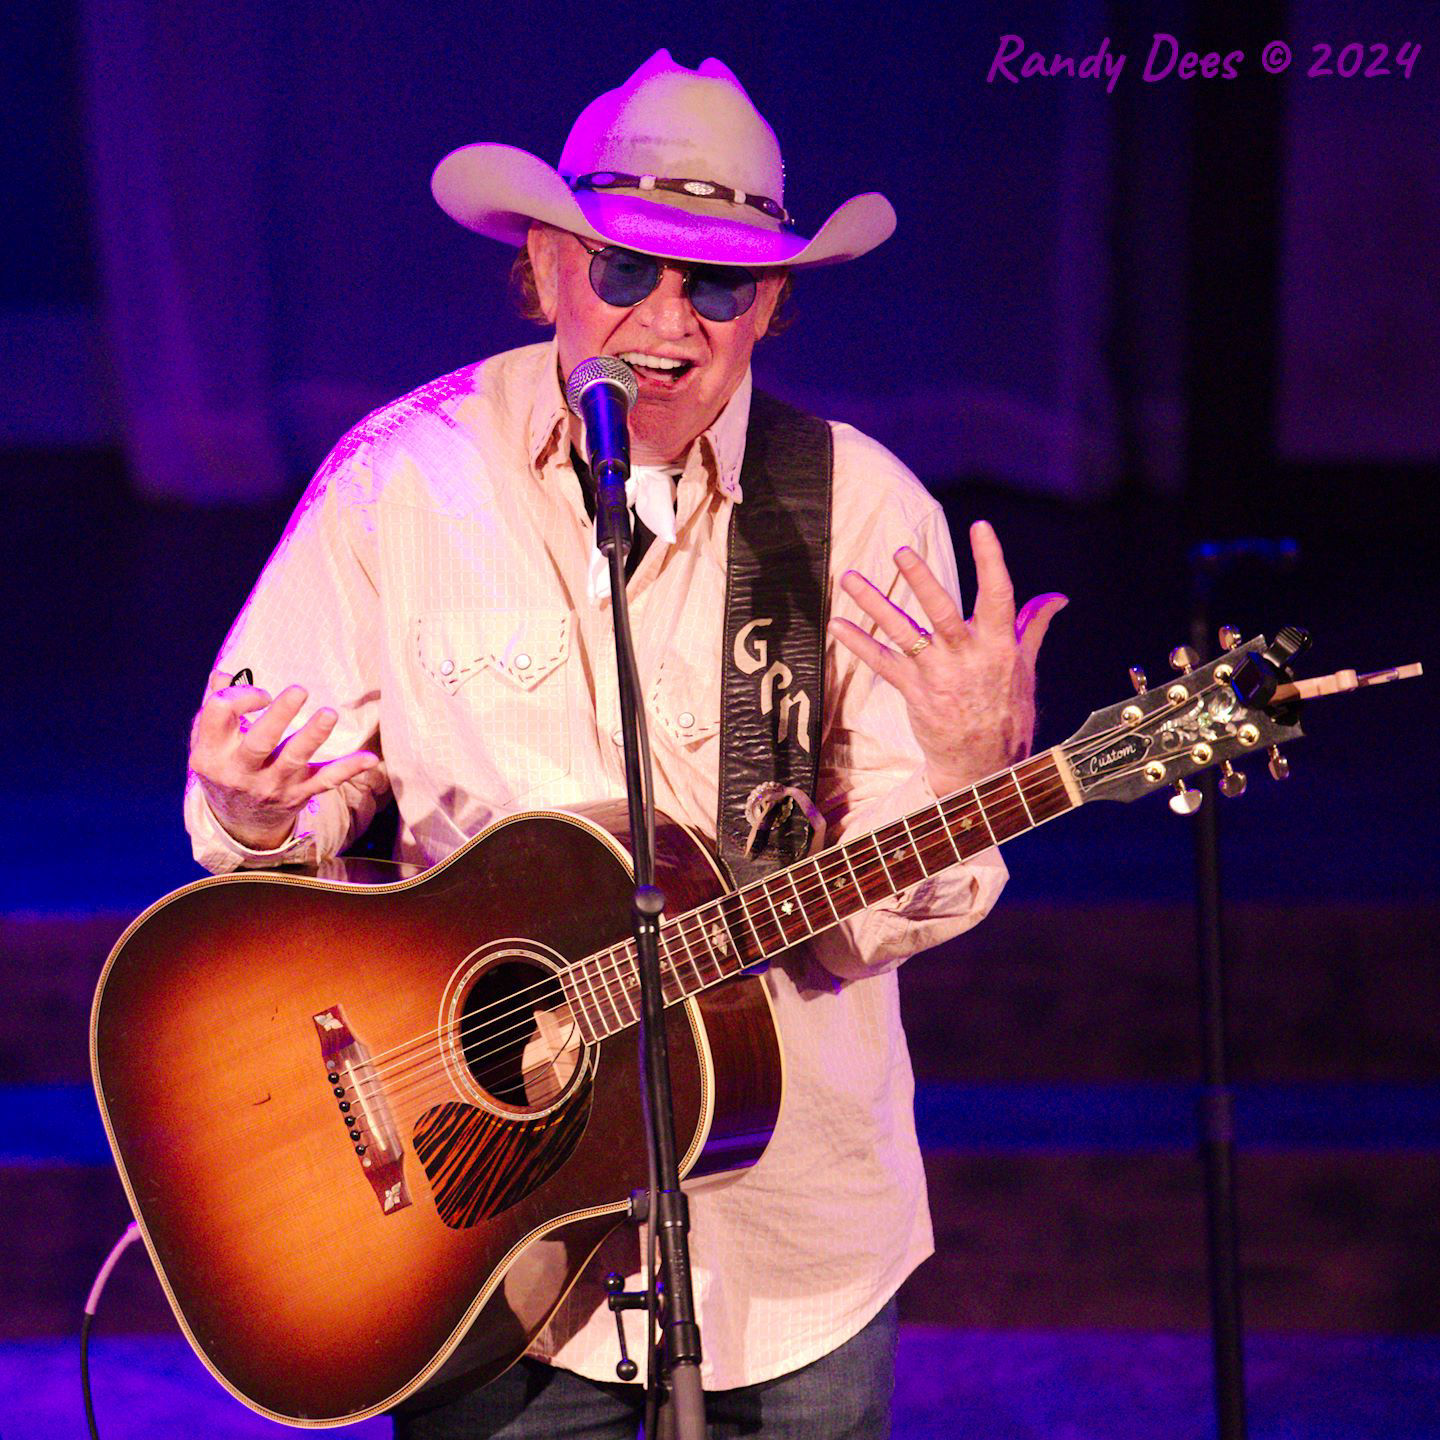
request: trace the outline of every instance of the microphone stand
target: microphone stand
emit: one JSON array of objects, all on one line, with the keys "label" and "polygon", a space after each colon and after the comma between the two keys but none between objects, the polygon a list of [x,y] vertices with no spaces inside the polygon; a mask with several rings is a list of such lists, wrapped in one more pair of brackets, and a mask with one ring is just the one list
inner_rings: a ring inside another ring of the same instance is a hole
[{"label": "microphone stand", "polygon": [[[659,933],[666,899],[655,883],[655,821],[650,750],[629,617],[625,570],[631,543],[630,518],[625,495],[626,464],[595,467],[597,548],[608,558],[630,828],[636,885],[631,909],[641,993],[640,1061],[650,1174],[647,1271],[649,1275],[646,1435],[673,1434],[677,1440],[705,1440],[706,1426],[700,1374],[701,1344],[694,1304],[688,1244],[688,1203],[680,1187],[659,954]],[[662,1387],[668,1382],[669,1400],[662,1400]]]},{"label": "microphone stand", "polygon": [[[1208,1289],[1210,1301],[1214,1399],[1219,1440],[1244,1440],[1248,1433],[1244,1370],[1244,1335],[1235,1186],[1234,1098],[1229,1076],[1224,917],[1221,888],[1217,797],[1219,790],[1214,771],[1208,771],[1196,781],[1203,799],[1196,818],[1197,951],[1200,998],[1202,1084],[1199,1109],[1206,1203]],[[1215,583],[1222,573],[1245,561],[1275,570],[1294,565],[1299,549],[1292,540],[1243,539],[1226,543],[1208,542],[1195,546],[1190,555],[1192,580],[1191,643],[1200,660],[1207,652]]]}]

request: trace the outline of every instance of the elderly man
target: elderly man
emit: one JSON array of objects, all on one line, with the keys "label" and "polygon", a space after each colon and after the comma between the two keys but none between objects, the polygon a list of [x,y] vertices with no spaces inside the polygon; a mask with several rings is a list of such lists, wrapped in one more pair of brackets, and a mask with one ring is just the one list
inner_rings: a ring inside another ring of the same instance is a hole
[{"label": "elderly man", "polygon": [[[505,145],[470,145],[443,160],[433,179],[438,202],[465,226],[522,247],[516,272],[555,339],[461,369],[376,412],[345,437],[323,466],[224,646],[193,733],[186,815],[198,860],[214,871],[329,858],[361,832],[388,791],[399,807],[398,857],[432,865],[503,814],[624,794],[607,574],[593,547],[593,493],[561,386],[578,362],[596,354],[624,358],[639,378],[631,417],[638,538],[627,585],[653,739],[657,806],[702,835],[716,835],[727,545],[754,415],[749,364],[794,270],[859,256],[890,235],[894,212],[878,194],[852,198],[806,241],[784,214],[779,145],[731,72],[714,59],[690,72],[662,51],[577,119],[557,168]],[[899,1283],[933,1249],[893,970],[905,957],[974,925],[991,907],[1006,873],[994,850],[873,906],[773,964],[766,977],[786,1060],[786,1095],[774,1137],[759,1164],[692,1197],[694,1273],[712,1434],[869,1437],[887,1432]],[[963,618],[952,546],[940,507],[892,455],[848,426],[834,424],[826,672],[816,804],[832,840],[900,817],[1025,755],[1032,735],[1034,658],[1061,596],[1042,596],[1017,614],[999,543],[984,522],[970,530],[979,590],[971,619]],[[594,1277],[616,1267],[639,1283],[636,1236],[622,1229],[532,1342],[527,1359],[495,1383],[426,1412],[423,1397],[397,1424],[409,1437],[635,1435],[639,1385],[614,1384],[615,1330]]]}]

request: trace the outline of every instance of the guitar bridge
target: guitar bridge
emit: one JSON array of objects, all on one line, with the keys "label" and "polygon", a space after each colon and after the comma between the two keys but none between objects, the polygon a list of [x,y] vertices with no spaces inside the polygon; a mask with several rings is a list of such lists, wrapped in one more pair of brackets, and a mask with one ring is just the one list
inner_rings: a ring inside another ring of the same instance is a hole
[{"label": "guitar bridge", "polygon": [[326,1080],[363,1174],[368,1179],[385,1214],[393,1213],[412,1204],[404,1173],[404,1154],[395,1122],[366,1044],[355,1038],[339,1004],[312,1016],[319,1038]]}]

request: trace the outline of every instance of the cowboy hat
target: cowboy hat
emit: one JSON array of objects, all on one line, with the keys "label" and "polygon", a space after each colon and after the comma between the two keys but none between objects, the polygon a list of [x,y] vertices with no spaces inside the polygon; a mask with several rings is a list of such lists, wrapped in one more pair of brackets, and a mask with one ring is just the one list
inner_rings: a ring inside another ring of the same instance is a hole
[{"label": "cowboy hat", "polygon": [[858,195],[839,206],[809,240],[796,233],[783,206],[783,168],[777,139],[730,69],[712,57],[693,71],[678,65],[661,48],[617,89],[604,93],[584,109],[570,131],[556,169],[529,152],[501,144],[477,143],[453,151],[440,162],[432,177],[432,193],[453,219],[478,233],[519,246],[534,220],[594,239],[678,261],[748,266],[811,266],[856,258],[883,242],[895,230],[895,213],[887,198],[875,192]]}]

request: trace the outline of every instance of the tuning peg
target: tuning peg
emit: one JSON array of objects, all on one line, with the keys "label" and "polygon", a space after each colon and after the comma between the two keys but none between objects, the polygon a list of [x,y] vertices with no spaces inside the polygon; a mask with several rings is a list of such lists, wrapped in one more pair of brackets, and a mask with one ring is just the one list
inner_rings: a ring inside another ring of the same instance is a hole
[{"label": "tuning peg", "polygon": [[1137,665],[1129,668],[1129,677],[1136,694],[1142,694],[1146,692],[1148,683],[1146,674],[1143,668]]},{"label": "tuning peg", "polygon": [[1201,793],[1188,787],[1183,779],[1175,781],[1173,794],[1168,803],[1171,810],[1178,815],[1193,815],[1200,807],[1204,798]]},{"label": "tuning peg", "polygon": [[1181,673],[1189,673],[1199,662],[1199,657],[1197,652],[1193,647],[1186,645],[1175,647],[1170,653],[1169,661],[1173,669]]},{"label": "tuning peg", "polygon": [[1226,798],[1234,798],[1244,793],[1248,782],[1245,773],[1237,771],[1229,761],[1225,761],[1221,768],[1221,777],[1219,781],[1219,789]]},{"label": "tuning peg", "polygon": [[1271,745],[1268,750],[1268,770],[1273,779],[1280,782],[1290,777],[1290,764],[1287,757],[1281,753],[1278,745]]},{"label": "tuning peg", "polygon": [[1219,628],[1218,637],[1221,648],[1225,651],[1232,650],[1241,643],[1242,636],[1240,631],[1235,626],[1225,625]]}]

